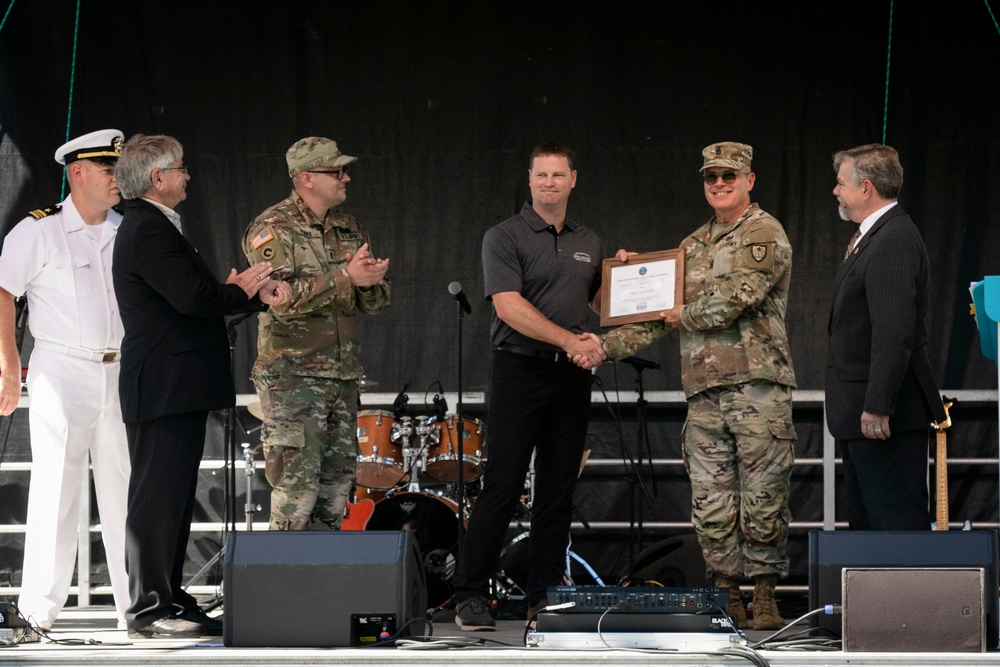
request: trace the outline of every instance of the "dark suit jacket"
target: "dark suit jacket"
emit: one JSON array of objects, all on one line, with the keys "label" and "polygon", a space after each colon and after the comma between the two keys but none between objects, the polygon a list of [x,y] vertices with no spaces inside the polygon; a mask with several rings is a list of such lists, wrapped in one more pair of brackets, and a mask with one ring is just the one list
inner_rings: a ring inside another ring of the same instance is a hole
[{"label": "dark suit jacket", "polygon": [[837,439],[863,439],[860,423],[862,411],[890,416],[890,430],[894,433],[927,428],[932,420],[944,420],[944,413],[927,354],[927,317],[929,294],[928,256],[919,231],[898,203],[879,218],[870,231],[862,237],[854,251],[839,267],[834,280],[829,322],[825,395],[828,427]]},{"label": "dark suit jacket", "polygon": [[236,403],[229,357],[229,345],[224,315],[259,308],[259,300],[250,301],[239,286],[221,284],[190,243],[158,208],[143,200],[128,200],[116,241],[113,258],[113,281],[125,332],[122,348],[119,390],[124,422],[151,420],[166,415],[228,408]]}]

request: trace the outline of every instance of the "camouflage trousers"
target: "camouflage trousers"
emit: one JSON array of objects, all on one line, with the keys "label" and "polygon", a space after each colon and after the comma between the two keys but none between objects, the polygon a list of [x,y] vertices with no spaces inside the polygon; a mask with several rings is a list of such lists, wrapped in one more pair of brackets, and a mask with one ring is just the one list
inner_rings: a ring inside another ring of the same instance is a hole
[{"label": "camouflage trousers", "polygon": [[786,546],[791,515],[788,505],[790,476],[794,460],[791,391],[788,387],[761,380],[736,385],[712,388],[690,398],[682,436],[684,464],[692,486],[692,521],[706,562],[708,578],[718,574],[738,579],[752,579],[755,575],[776,574],[783,578],[789,573]]},{"label": "camouflage trousers", "polygon": [[356,417],[359,397],[358,381],[316,377],[259,374],[254,377],[264,418],[260,435],[265,454],[265,477],[272,487],[270,521],[270,530],[314,530],[339,529],[355,472],[358,446]]}]

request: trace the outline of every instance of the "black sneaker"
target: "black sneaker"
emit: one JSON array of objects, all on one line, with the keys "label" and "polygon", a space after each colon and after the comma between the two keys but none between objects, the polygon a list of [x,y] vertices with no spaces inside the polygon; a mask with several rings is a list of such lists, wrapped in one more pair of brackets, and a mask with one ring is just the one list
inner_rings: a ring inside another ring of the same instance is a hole
[{"label": "black sneaker", "polygon": [[489,603],[485,597],[479,596],[473,596],[460,601],[456,605],[455,621],[459,628],[465,631],[490,631],[495,630],[495,621],[490,612]]}]

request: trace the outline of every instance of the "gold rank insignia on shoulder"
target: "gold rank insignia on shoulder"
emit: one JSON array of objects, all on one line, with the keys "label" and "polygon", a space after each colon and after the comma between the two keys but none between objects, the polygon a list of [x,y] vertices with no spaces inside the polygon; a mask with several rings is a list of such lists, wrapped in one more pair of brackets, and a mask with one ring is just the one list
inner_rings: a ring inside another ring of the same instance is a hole
[{"label": "gold rank insignia on shoulder", "polygon": [[36,209],[29,212],[28,214],[35,219],[38,220],[61,211],[61,204],[56,204],[54,206],[42,209]]},{"label": "gold rank insignia on shoulder", "polygon": [[768,251],[766,244],[755,244],[751,246],[751,255],[756,262],[761,262],[767,257]]}]

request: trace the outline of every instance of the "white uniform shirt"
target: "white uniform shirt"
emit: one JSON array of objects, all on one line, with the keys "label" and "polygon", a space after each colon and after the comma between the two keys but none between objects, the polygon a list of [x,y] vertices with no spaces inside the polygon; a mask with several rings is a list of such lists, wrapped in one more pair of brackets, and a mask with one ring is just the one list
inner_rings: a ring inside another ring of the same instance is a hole
[{"label": "white uniform shirt", "polygon": [[37,220],[30,216],[17,224],[5,238],[0,256],[0,286],[15,296],[27,293],[29,316],[28,326],[34,338],[93,351],[119,350],[124,332],[113,287],[111,267],[114,242],[122,216],[114,210],[108,211],[99,242],[89,233],[70,196],[62,204],[61,211]]}]

